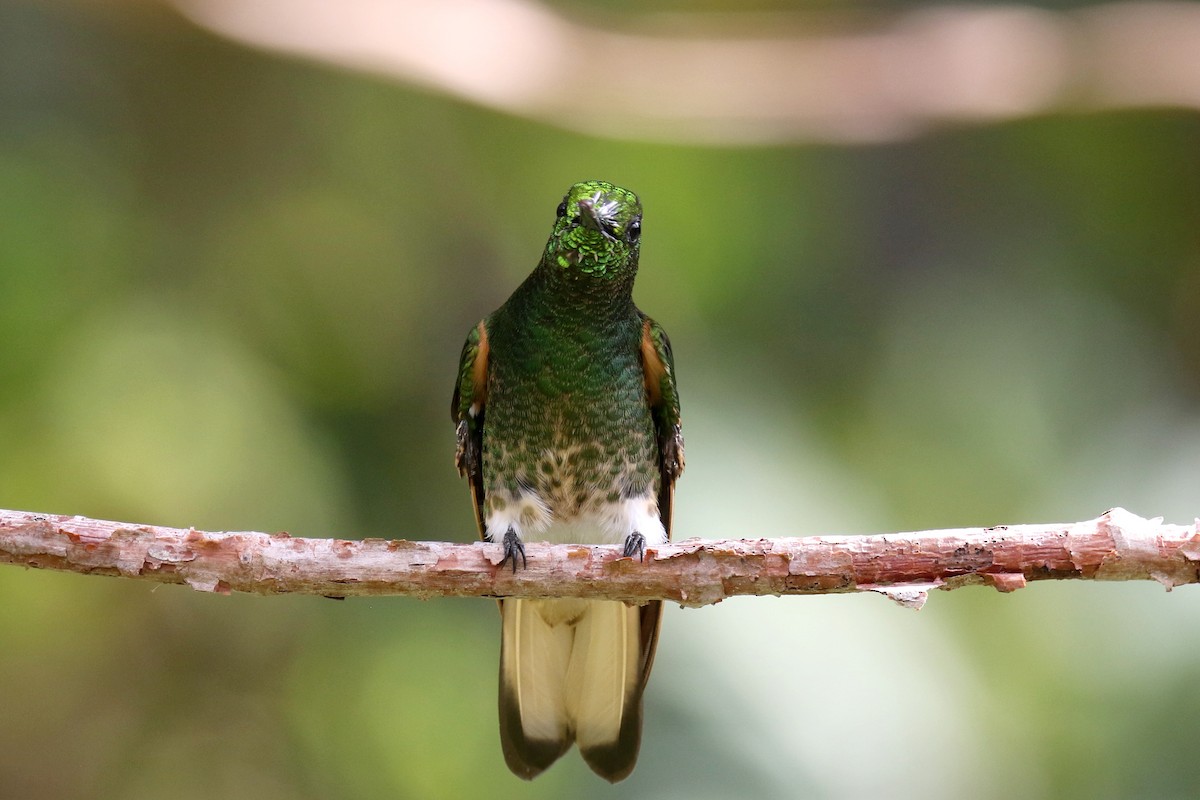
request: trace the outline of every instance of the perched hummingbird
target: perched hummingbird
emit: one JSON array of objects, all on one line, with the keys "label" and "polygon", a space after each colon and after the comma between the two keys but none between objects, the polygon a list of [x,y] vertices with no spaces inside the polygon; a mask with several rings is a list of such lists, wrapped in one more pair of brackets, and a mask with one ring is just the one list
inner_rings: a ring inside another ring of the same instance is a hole
[{"label": "perched hummingbird", "polygon": [[[557,219],[538,265],[506,302],[471,331],[464,346],[452,403],[452,417],[457,426],[456,465],[469,480],[481,537],[503,545],[504,563],[526,565],[524,542],[544,540],[556,543],[623,544],[624,556],[643,559],[645,546],[661,544],[669,539],[673,487],[685,464],[672,351],[665,331],[636,307],[631,297],[639,259],[642,207],[635,193],[601,180],[574,184],[557,208]],[[532,780],[576,742],[589,768],[612,783],[628,776],[636,764],[641,734],[642,697],[653,660],[662,610],[660,601],[636,607],[618,601],[503,599],[499,699],[500,735],[506,764],[517,776]]]}]

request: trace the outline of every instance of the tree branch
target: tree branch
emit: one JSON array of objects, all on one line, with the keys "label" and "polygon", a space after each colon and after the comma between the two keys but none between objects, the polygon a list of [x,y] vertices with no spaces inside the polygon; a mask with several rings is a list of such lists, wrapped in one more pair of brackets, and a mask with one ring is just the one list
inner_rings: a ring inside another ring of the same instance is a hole
[{"label": "tree branch", "polygon": [[1006,593],[1041,579],[1155,580],[1167,587],[1200,582],[1200,520],[1190,526],[1170,525],[1115,508],[1096,519],[1078,523],[1004,526],[879,535],[707,541],[694,539],[647,549],[644,564],[620,556],[620,546],[528,544],[528,567],[515,573],[500,564],[500,545],[370,539],[358,541],[290,537],[287,533],[210,532],[0,510],[0,563],[179,584],[210,592],[296,593],[339,597],[362,595],[607,598],[635,602],[662,599],[697,607],[737,595],[781,595],[879,591],[904,605],[920,609],[929,591],[984,583]]},{"label": "tree branch", "polygon": [[[602,16],[562,13],[549,4],[517,0],[441,0],[347,0],[335,4],[314,0],[166,0],[199,26],[249,45],[423,85],[493,109],[598,136],[709,144],[819,141],[841,143],[894,141],[953,122],[992,123],[1050,113],[1168,106],[1194,109],[1200,106],[1200,69],[1195,54],[1200,34],[1200,7],[1188,2],[1115,2],[1054,11],[1031,4],[933,4],[890,12],[865,9],[770,13],[636,13],[632,6],[607,18],[621,29],[589,24]],[[604,79],[578,91],[578,53],[604,53]]]}]

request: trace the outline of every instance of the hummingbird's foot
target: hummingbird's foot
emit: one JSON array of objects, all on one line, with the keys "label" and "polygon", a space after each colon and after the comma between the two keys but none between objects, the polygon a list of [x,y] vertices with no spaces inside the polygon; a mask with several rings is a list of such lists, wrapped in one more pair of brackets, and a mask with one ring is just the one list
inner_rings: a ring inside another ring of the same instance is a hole
[{"label": "hummingbird's foot", "polygon": [[512,561],[512,570],[515,575],[517,568],[517,558],[519,555],[523,568],[527,568],[527,561],[524,546],[522,541],[515,531],[510,527],[504,535],[502,540],[504,557],[500,563],[501,567],[510,560]]},{"label": "hummingbird's foot", "polygon": [[635,531],[626,537],[624,545],[623,556],[631,558],[636,556],[639,562],[644,562],[644,556],[646,540],[643,535]]}]

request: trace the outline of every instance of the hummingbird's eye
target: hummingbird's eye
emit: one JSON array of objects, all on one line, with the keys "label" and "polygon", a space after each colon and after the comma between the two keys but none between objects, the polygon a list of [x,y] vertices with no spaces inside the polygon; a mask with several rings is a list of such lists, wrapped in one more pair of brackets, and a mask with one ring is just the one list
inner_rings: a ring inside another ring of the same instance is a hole
[{"label": "hummingbird's eye", "polygon": [[558,205],[556,213],[558,218],[563,218],[566,214],[567,208],[567,204],[565,200]]},{"label": "hummingbird's eye", "polygon": [[629,242],[636,242],[640,236],[640,219],[634,219],[629,225],[626,232],[626,237]]}]

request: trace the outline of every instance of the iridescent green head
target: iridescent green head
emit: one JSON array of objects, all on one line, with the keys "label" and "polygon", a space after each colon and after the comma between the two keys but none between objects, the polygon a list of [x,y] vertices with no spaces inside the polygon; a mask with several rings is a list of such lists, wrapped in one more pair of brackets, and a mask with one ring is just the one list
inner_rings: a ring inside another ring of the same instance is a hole
[{"label": "iridescent green head", "polygon": [[557,220],[546,247],[545,264],[559,268],[570,277],[631,278],[636,272],[640,242],[642,208],[639,199],[633,192],[604,181],[588,181],[573,185],[557,209]]}]

